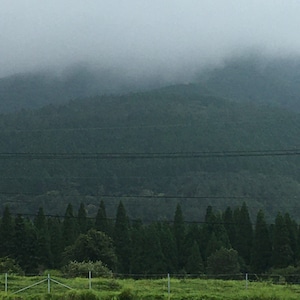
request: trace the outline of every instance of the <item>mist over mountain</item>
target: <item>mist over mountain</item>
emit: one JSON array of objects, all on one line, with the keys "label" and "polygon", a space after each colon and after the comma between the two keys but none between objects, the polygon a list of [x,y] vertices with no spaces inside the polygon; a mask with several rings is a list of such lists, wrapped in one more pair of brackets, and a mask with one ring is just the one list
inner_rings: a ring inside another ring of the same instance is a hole
[{"label": "mist over mountain", "polygon": [[205,83],[207,87],[216,95],[237,101],[247,101],[259,104],[266,104],[300,112],[300,57],[275,59],[251,55],[233,59],[228,61],[221,67],[208,70],[202,73],[199,77],[200,82]]},{"label": "mist over mountain", "polygon": [[138,76],[123,69],[102,69],[90,64],[78,64],[72,65],[60,72],[44,71],[18,74],[0,79],[0,112],[4,113],[17,111],[23,109],[35,109],[51,104],[63,104],[72,99],[101,95],[118,95],[132,92],[143,91],[181,83],[191,83],[203,85],[214,95],[227,98],[236,101],[249,101],[254,103],[272,105],[292,110],[300,111],[300,58],[296,56],[292,58],[275,58],[254,54],[245,54],[244,56],[240,56],[226,60],[221,64],[201,68],[189,75],[184,72],[172,77],[164,76],[163,72],[146,73]]},{"label": "mist over mountain", "polygon": [[139,79],[130,77],[120,71],[108,70],[99,70],[87,65],[77,64],[66,69],[60,74],[50,71],[46,71],[18,74],[0,79],[0,112],[4,113],[17,111],[24,109],[32,109],[39,108],[46,105],[53,104],[62,104],[67,102],[72,99],[91,96],[107,94],[123,94],[132,91],[138,91],[158,87],[162,84],[158,78],[151,78]]}]

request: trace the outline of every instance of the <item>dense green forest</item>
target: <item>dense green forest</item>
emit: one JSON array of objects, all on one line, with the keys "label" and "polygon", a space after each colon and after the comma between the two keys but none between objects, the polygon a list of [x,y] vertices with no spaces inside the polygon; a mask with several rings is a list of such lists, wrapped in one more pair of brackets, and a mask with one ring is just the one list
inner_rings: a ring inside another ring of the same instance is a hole
[{"label": "dense green forest", "polygon": [[[300,193],[299,143],[300,125],[299,113],[246,102],[239,103],[211,95],[206,88],[198,84],[172,86],[147,92],[133,93],[120,96],[101,96],[75,100],[60,106],[50,105],[37,110],[22,111],[0,116],[1,181],[0,186],[2,207],[8,204],[13,212],[30,213],[42,205],[48,214],[62,214],[66,203],[72,203],[76,208],[83,201],[87,207],[89,215],[95,216],[99,199],[109,200],[107,204],[108,215],[112,216],[121,198],[128,207],[129,217],[153,220],[170,219],[176,202],[180,202],[189,221],[203,217],[208,204],[223,210],[228,205],[240,205],[244,200],[248,205],[253,217],[260,208],[265,209],[267,218],[273,220],[278,211],[289,212],[298,220],[299,214],[298,202]],[[264,151],[280,150],[289,151],[280,155]],[[258,151],[258,155],[253,155],[252,151]],[[229,155],[237,150],[236,155]],[[113,154],[120,154],[117,159]],[[159,158],[154,154],[162,154]]]},{"label": "dense green forest", "polygon": [[50,268],[61,269],[67,273],[69,264],[88,262],[98,264],[100,260],[104,266],[102,271],[125,275],[146,274],[150,275],[159,274],[194,274],[227,275],[232,276],[247,272],[261,274],[287,268],[294,271],[299,267],[300,243],[300,234],[299,225],[287,214],[278,213],[272,226],[266,222],[264,211],[259,210],[254,222],[251,221],[248,208],[245,203],[238,207],[228,207],[223,211],[215,211],[211,206],[207,206],[204,221],[192,222],[186,222],[180,205],[177,204],[171,221],[144,223],[140,220],[133,220],[128,217],[126,208],[121,201],[116,210],[114,219],[107,218],[105,204],[101,200],[95,218],[88,218],[84,204],[82,203],[76,213],[70,203],[67,207],[64,216],[46,216],[42,207],[34,214],[28,216],[12,215],[8,207],[4,210],[0,225],[0,258],[0,271],[5,272],[35,274]]},{"label": "dense green forest", "polygon": [[[100,199],[105,199],[108,216],[112,217],[120,200],[127,206],[129,217],[152,221],[172,218],[172,212],[179,201],[186,218],[191,221],[203,219],[208,205],[220,210],[246,202],[252,219],[260,209],[264,209],[267,220],[273,221],[278,211],[287,212],[299,222],[300,173],[299,146],[300,123],[299,112],[299,60],[265,60],[252,56],[242,59],[229,61],[222,66],[199,73],[191,84],[176,84],[161,88],[150,89],[164,84],[157,79],[139,85],[141,92],[124,92],[138,89],[137,85],[126,83],[107,70],[100,73],[83,66],[78,66],[57,77],[47,73],[17,75],[0,80],[1,107],[6,107],[0,117],[0,203],[3,210],[6,205],[15,213],[30,214],[41,205],[48,214],[63,214],[67,202],[78,208],[83,201],[89,216],[95,217]],[[85,97],[96,93],[105,95]]]}]

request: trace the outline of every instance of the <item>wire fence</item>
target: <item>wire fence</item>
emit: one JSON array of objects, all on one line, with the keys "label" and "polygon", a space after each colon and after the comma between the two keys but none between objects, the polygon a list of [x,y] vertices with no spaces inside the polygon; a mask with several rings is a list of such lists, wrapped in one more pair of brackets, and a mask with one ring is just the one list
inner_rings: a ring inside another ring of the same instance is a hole
[{"label": "wire fence", "polygon": [[112,273],[111,276],[106,276],[108,275],[89,271],[88,273],[84,272],[76,274],[76,277],[81,277],[81,285],[78,285],[78,282],[70,280],[72,277],[62,274],[58,276],[51,276],[50,274],[37,276],[33,274],[25,276],[18,276],[6,273],[0,276],[0,284],[2,287],[0,291],[10,294],[17,294],[25,291],[29,289],[36,289],[38,285],[39,290],[50,293],[51,293],[53,285],[58,286],[62,289],[96,289],[98,290],[103,288],[108,289],[115,289],[117,284],[117,280],[125,280],[129,279],[138,281],[141,280],[159,280],[164,282],[165,289],[169,294],[172,287],[172,280],[227,280],[236,281],[242,283],[241,287],[246,289],[250,286],[252,282],[267,282],[276,285],[300,285],[300,274],[288,274],[284,275],[274,274],[260,274],[248,273],[226,274],[158,274],[128,274]]}]

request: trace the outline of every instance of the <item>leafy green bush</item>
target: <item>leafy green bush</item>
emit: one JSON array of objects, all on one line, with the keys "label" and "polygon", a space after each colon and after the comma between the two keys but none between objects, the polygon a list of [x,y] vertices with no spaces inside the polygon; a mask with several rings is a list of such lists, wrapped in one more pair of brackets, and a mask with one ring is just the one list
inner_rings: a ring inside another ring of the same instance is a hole
[{"label": "leafy green bush", "polygon": [[2,257],[4,258],[0,258],[0,273],[5,273],[19,275],[24,275],[24,272],[15,260],[11,258],[7,257]]},{"label": "leafy green bush", "polygon": [[207,260],[207,270],[208,274],[218,275],[219,274],[223,274],[221,275],[227,274],[232,275],[230,274],[235,274],[239,273],[240,266],[239,265],[238,258],[238,254],[236,250],[232,249],[227,249],[223,247],[222,248],[218,250],[209,256]]},{"label": "leafy green bush", "polygon": [[102,290],[106,290],[113,291],[120,290],[121,288],[121,284],[115,280],[113,279],[105,283],[102,283],[101,288]]},{"label": "leafy green bush", "polygon": [[101,261],[91,262],[93,261],[83,262],[71,261],[71,262],[62,268],[62,271],[65,276],[70,277],[87,277],[90,270],[92,272],[93,276],[110,277],[112,276],[112,271],[107,268]]},{"label": "leafy green bush", "polygon": [[61,270],[51,269],[47,269],[49,270],[45,270],[43,273],[43,275],[47,276],[49,274],[52,276],[58,277],[62,277],[62,275],[63,275]]},{"label": "leafy green bush", "polygon": [[118,300],[132,300],[136,299],[136,297],[133,293],[131,289],[124,289],[118,296]]},{"label": "leafy green bush", "polygon": [[300,282],[300,267],[288,266],[289,267],[279,269],[275,269],[271,270],[271,278],[273,275],[273,282],[276,283],[284,283],[299,284]]}]

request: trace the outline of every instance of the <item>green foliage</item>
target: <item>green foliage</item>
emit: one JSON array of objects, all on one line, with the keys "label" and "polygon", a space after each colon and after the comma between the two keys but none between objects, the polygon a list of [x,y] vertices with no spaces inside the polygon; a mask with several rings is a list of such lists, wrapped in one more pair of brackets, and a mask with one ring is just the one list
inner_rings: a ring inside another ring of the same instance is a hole
[{"label": "green foliage", "polygon": [[24,275],[24,272],[19,265],[14,259],[7,257],[2,257],[4,258],[0,258],[0,273],[5,273],[19,275]]},{"label": "green foliage", "polygon": [[116,249],[117,259],[118,260],[117,265],[117,271],[121,273],[129,273],[130,266],[131,248],[130,246],[131,242],[130,233],[129,228],[130,228],[127,214],[124,206],[121,200],[117,209],[115,226],[114,229],[114,240]]},{"label": "green foliage", "polygon": [[238,253],[236,250],[232,249],[220,248],[222,249],[218,250],[209,256],[207,260],[207,270],[208,274],[210,274],[219,275],[217,274],[224,275],[228,274],[231,275],[235,275],[239,273],[240,269],[239,263],[238,260]]},{"label": "green foliage", "polygon": [[[295,144],[300,133],[299,118],[298,114],[269,107],[258,106],[247,103],[235,103],[212,95],[199,84],[173,86],[159,90],[120,96],[105,96],[73,101],[63,106],[49,106],[39,110],[0,116],[0,123],[0,153],[114,153],[122,149],[123,153],[163,152],[161,153],[188,152],[242,151],[249,150],[288,149]],[[267,157],[252,157],[176,159],[176,163],[167,159],[151,160],[104,160],[33,160],[17,159],[13,156],[3,162],[0,168],[1,181],[0,189],[4,194],[0,202],[3,206],[9,202],[11,210],[32,213],[43,203],[45,212],[55,215],[64,213],[66,203],[71,203],[75,209],[83,202],[89,214],[96,215],[100,195],[113,195],[122,196],[129,195],[142,196],[145,189],[154,195],[166,195],[166,199],[143,199],[143,206],[137,204],[128,208],[128,214],[133,217],[142,217],[142,219],[153,219],[157,216],[169,219],[173,218],[173,210],[176,204],[170,202],[167,196],[198,196],[229,197],[226,203],[220,198],[213,203],[220,209],[241,204],[239,197],[248,197],[255,207],[267,208],[266,219],[276,215],[277,210],[289,211],[292,217],[299,215],[298,211],[290,208],[297,204],[294,196],[300,193],[299,177],[299,159],[295,156]],[[181,203],[182,211],[187,213],[188,220],[197,220],[204,217],[204,207],[211,203],[204,197],[200,205],[195,198],[187,199]],[[107,215],[112,217],[119,199],[111,198],[111,205],[107,206]],[[123,198],[125,203],[134,201]],[[254,216],[256,211],[249,213]]]},{"label": "green foliage", "polygon": [[257,273],[264,273],[270,268],[271,264],[272,249],[272,245],[269,232],[268,227],[266,223],[264,214],[262,210],[260,210],[257,215],[253,243],[253,248],[251,258],[251,262],[252,270]]},{"label": "green foliage", "polygon": [[70,300],[68,299],[77,300],[96,300],[100,298],[93,292],[91,291],[70,291],[68,292],[67,292],[63,299]]},{"label": "green foliage", "polygon": [[289,266],[293,261],[293,255],[291,247],[288,229],[284,218],[281,213],[278,213],[276,217],[275,222],[273,237],[273,242],[272,263],[273,267],[278,268],[284,268]]},{"label": "green foliage", "polygon": [[100,261],[92,262],[93,261],[83,262],[72,261],[62,268],[63,275],[64,274],[69,277],[87,277],[90,270],[96,276],[106,277],[110,277],[112,276],[112,272]]},{"label": "green foliage", "polygon": [[138,299],[136,295],[135,295],[131,289],[124,289],[118,296],[118,300],[133,300]]},{"label": "green foliage", "polygon": [[[248,208],[245,202],[244,201],[240,209],[236,211],[235,220],[237,224],[237,233],[236,242],[235,242],[233,247],[237,250],[239,254],[243,259],[245,261],[246,265],[250,264],[253,239],[253,230],[248,209]],[[246,271],[248,270],[243,270]]]},{"label": "green foliage", "polygon": [[114,247],[112,239],[102,232],[94,229],[90,229],[86,234],[81,234],[76,240],[73,245],[69,246],[66,250],[64,255],[67,259],[81,262],[86,261],[91,261],[95,262],[97,261],[101,261],[110,268],[113,269],[116,263],[116,256]]},{"label": "green foliage", "polygon": [[[298,285],[275,285],[270,283],[260,282],[249,282],[247,290],[245,287],[245,283],[240,281],[222,280],[187,279],[183,280],[171,279],[171,290],[170,299],[204,300],[298,300],[300,290]],[[64,290],[58,292],[54,287],[49,295],[45,293],[45,287],[42,287],[43,292],[39,292],[34,289],[33,290],[25,291],[17,295],[9,295],[0,294],[0,299],[20,299],[51,300],[98,299],[110,300],[113,299],[144,299],[151,300],[155,299],[160,300],[169,298],[166,288],[166,279],[154,280],[135,280],[129,279],[117,280],[117,283],[122,286],[122,290],[114,290],[102,289],[110,279],[94,279],[93,284],[98,287],[92,290],[87,290],[86,279],[82,278],[63,280],[67,285],[78,286],[75,290],[68,291]],[[19,279],[19,284],[23,286],[28,283],[28,278],[23,277]]]}]

